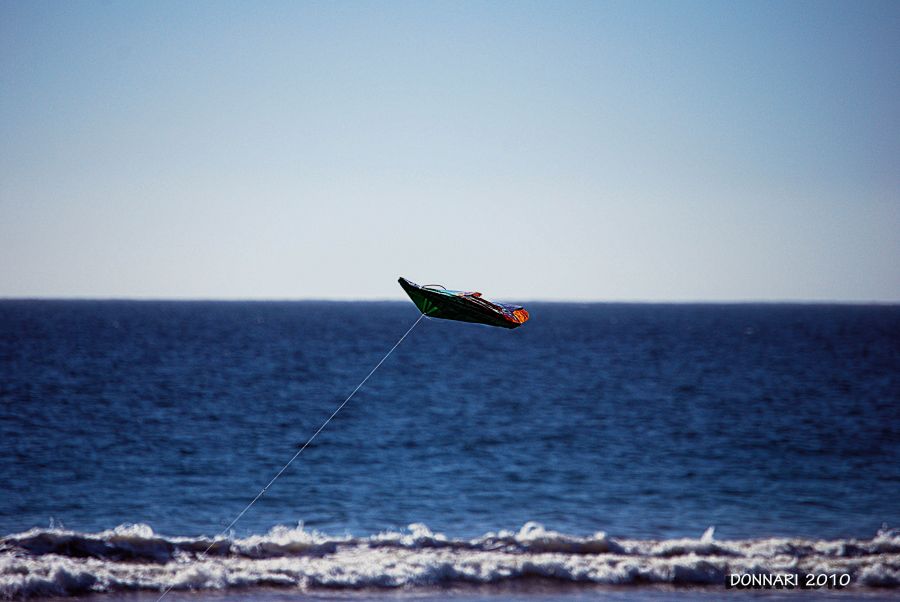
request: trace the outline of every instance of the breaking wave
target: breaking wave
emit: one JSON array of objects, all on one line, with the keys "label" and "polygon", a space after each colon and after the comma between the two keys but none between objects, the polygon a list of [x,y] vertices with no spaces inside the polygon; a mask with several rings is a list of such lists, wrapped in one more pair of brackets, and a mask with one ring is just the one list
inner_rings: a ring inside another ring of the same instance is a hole
[{"label": "breaking wave", "polygon": [[17,599],[131,590],[199,590],[259,586],[276,586],[311,590],[317,588],[359,589],[444,586],[455,584],[490,584],[537,578],[569,583],[624,585],[645,584],[703,585],[724,587],[727,575],[737,573],[850,574],[852,587],[900,587],[900,532],[884,529],[868,540],[813,540],[790,538],[716,540],[711,528],[699,539],[642,540],[614,539],[601,532],[585,537],[561,534],[530,521],[517,532],[498,531],[470,540],[450,538],[417,523],[400,532],[384,532],[366,537],[334,537],[300,527],[274,527],[268,534],[235,539],[163,537],[144,524],[120,526],[100,533],[82,533],[60,529],[36,529],[0,538],[0,598]]}]

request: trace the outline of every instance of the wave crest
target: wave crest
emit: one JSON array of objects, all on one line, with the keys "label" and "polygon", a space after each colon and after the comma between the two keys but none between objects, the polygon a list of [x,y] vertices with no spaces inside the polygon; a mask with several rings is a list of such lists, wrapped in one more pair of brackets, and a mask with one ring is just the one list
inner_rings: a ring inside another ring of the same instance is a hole
[{"label": "wave crest", "polygon": [[582,537],[551,531],[531,521],[516,532],[503,530],[472,539],[455,539],[431,531],[426,525],[414,524],[402,531],[388,531],[365,537],[335,537],[298,527],[277,526],[265,534],[243,538],[163,537],[144,524],[124,525],[98,533],[82,533],[61,529],[35,529],[0,539],[0,596],[8,599],[67,595],[124,590],[205,589],[256,586],[352,588],[382,588],[443,586],[456,583],[489,584],[536,577],[570,583],[712,585],[724,586],[728,573],[849,573],[853,586],[900,587],[900,533],[885,529],[869,540],[813,540],[793,538],[772,538],[745,540],[716,540],[711,529],[698,539],[643,540],[613,539],[602,532]]}]

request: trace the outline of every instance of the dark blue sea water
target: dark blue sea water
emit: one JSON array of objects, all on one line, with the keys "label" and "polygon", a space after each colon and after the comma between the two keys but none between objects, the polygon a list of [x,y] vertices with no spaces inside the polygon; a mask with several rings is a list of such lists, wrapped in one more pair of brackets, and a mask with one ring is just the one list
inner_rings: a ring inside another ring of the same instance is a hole
[{"label": "dark blue sea water", "polygon": [[[548,530],[582,537],[604,530],[610,537],[650,540],[697,538],[711,525],[719,539],[794,537],[814,539],[872,538],[883,524],[900,525],[900,306],[741,304],[730,305],[534,304],[529,323],[514,331],[431,319],[422,321],[327,428],[233,529],[236,537],[267,533],[275,525],[296,525],[335,536],[401,532],[414,522],[453,538],[472,538],[535,521]],[[418,317],[410,303],[28,301],[0,301],[0,536],[52,525],[90,534],[131,523],[141,523],[166,536],[212,536],[221,531],[320,425]]]}]

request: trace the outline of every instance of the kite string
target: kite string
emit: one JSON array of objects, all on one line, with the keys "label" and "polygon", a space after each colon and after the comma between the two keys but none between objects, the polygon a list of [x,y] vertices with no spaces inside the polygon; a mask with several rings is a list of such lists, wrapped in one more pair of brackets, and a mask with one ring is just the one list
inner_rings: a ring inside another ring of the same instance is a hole
[{"label": "kite string", "polygon": [[[299,456],[342,409],[393,352],[426,315],[422,313],[419,317],[349,395],[319,427],[305,443],[263,488],[220,533],[216,536],[204,551],[204,555],[210,551],[218,539],[227,533],[259,499],[263,496],[272,485]],[[159,602],[165,597],[174,586],[172,582],[157,600]]]}]

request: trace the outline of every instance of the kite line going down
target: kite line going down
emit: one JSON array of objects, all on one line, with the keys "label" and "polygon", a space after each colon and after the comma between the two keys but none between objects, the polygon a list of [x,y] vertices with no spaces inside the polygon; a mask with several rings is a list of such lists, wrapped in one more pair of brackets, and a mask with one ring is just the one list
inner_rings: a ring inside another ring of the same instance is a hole
[{"label": "kite line going down", "polygon": [[[398,282],[421,312],[418,318],[345,399],[262,489],[212,541],[202,554],[207,554],[214,546],[217,540],[226,534],[265,493],[344,407],[420,322],[424,317],[429,317],[476,323],[511,329],[519,327],[529,319],[529,314],[523,307],[490,302],[482,297],[481,293],[449,290],[442,287],[438,290],[432,285],[421,286],[401,277]],[[162,601],[175,585],[174,580],[162,593],[156,602]]]},{"label": "kite line going down", "polygon": [[[300,455],[350,400],[419,323],[427,315],[423,312],[412,325],[357,386],[350,394],[318,428],[290,459],[230,523],[212,541],[202,554],[207,554],[215,544],[217,540],[227,533],[243,516],[268,490],[273,484]],[[159,602],[164,598],[174,586],[174,581],[165,589],[157,600]]]}]

